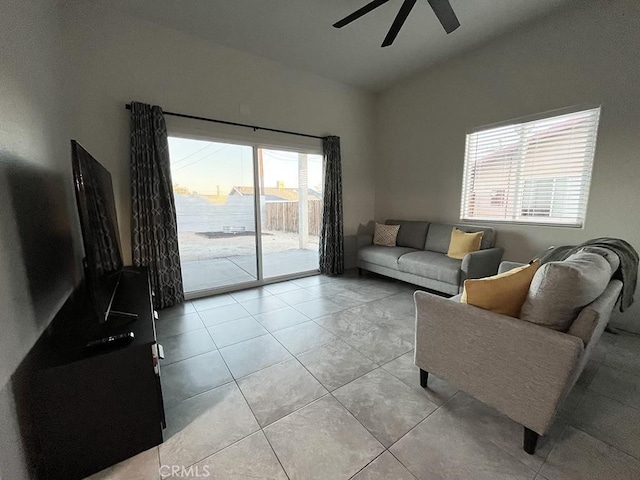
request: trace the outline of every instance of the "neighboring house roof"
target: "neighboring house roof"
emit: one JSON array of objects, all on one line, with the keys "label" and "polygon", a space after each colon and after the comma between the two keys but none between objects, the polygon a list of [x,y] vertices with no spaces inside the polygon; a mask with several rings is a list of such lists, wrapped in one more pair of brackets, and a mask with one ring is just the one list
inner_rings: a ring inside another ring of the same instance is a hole
[{"label": "neighboring house roof", "polygon": [[[266,201],[298,201],[299,197],[297,188],[286,188],[266,187],[263,193],[266,197]],[[254,188],[251,186],[234,186],[229,195],[254,195]],[[308,189],[308,196],[310,200],[321,200],[322,196],[320,193],[312,189]]]}]

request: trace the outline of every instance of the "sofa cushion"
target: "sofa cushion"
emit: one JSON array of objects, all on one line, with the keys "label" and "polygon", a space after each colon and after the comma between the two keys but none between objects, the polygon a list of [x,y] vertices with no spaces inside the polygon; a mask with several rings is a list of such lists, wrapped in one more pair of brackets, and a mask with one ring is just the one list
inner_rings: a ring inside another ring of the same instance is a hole
[{"label": "sofa cushion", "polygon": [[358,250],[359,260],[393,269],[398,269],[398,259],[404,255],[416,251],[415,249],[404,247],[389,247],[376,245],[364,246]]},{"label": "sofa cushion", "polygon": [[539,259],[533,262],[513,269],[497,275],[478,279],[465,279],[463,292],[460,302],[516,318],[518,318],[523,304],[526,299],[533,278],[540,265]]},{"label": "sofa cushion", "polygon": [[448,251],[452,229],[455,227],[465,232],[469,233],[483,231],[483,236],[480,249],[485,249],[495,247],[495,232],[492,228],[486,227],[471,226],[465,225],[445,224],[431,223],[428,230],[424,249],[427,250],[446,254]]},{"label": "sofa cushion", "polygon": [[448,257],[458,259],[463,259],[465,255],[479,250],[482,239],[483,233],[482,231],[470,233],[464,232],[455,227],[452,229],[450,242],[447,254]]},{"label": "sofa cushion", "polygon": [[418,221],[395,220],[391,219],[384,222],[389,225],[401,225],[397,237],[396,244],[397,246],[408,247],[423,250],[425,245],[427,233],[429,226],[429,222]]},{"label": "sofa cushion", "polygon": [[595,253],[579,252],[570,256],[563,261],[545,263],[539,268],[533,279],[527,297],[522,307],[520,319],[542,325],[557,330],[566,332],[583,307],[595,300],[606,288],[612,275],[611,266],[604,257]]},{"label": "sofa cushion", "polygon": [[443,254],[429,251],[416,251],[418,252],[408,253],[399,258],[398,265],[400,271],[424,277],[455,285],[459,285],[461,260],[450,258]]},{"label": "sofa cushion", "polygon": [[399,225],[385,225],[377,223],[376,222],[373,242],[375,245],[388,246],[396,246],[397,235],[400,227]]}]

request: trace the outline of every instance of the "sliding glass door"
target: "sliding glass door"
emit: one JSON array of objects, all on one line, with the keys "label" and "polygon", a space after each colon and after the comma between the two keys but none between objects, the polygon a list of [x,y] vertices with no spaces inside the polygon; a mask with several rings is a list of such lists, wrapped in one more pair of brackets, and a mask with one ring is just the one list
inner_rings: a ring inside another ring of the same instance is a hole
[{"label": "sliding glass door", "polygon": [[258,154],[261,189],[261,199],[264,198],[261,217],[262,241],[262,260],[264,279],[318,269],[319,264],[318,256],[322,209],[322,155],[270,149],[259,149]]},{"label": "sliding glass door", "polygon": [[178,237],[184,286],[186,293],[210,290],[258,280],[255,205],[253,147],[173,137],[169,138],[172,178],[177,217]]},{"label": "sliding glass door", "polygon": [[318,270],[318,240],[322,210],[322,156],[314,152],[298,152],[260,148],[256,146],[174,137],[169,137],[173,189],[176,206],[179,244],[185,293],[192,297],[225,289],[240,288],[262,283],[266,279],[283,278]]}]

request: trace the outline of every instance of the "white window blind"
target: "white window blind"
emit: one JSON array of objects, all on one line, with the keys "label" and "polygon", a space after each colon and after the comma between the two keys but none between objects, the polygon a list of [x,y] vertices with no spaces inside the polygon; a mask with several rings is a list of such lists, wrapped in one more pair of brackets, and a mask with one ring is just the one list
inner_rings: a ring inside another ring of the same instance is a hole
[{"label": "white window blind", "polygon": [[461,219],[559,225],[581,227],[585,218],[595,150],[600,107],[482,129],[467,134],[461,208]]}]

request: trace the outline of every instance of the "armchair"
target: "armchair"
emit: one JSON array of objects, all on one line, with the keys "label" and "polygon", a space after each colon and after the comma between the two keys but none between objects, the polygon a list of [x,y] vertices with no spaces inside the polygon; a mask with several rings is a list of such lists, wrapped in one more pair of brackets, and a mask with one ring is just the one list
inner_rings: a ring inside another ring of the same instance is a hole
[{"label": "armchair", "polygon": [[427,388],[428,372],[434,374],[504,414],[524,427],[524,451],[534,454],[538,437],[547,433],[560,406],[578,378],[606,325],[622,286],[621,281],[611,280],[605,290],[595,301],[583,308],[566,333],[550,329],[543,326],[460,303],[457,297],[447,299],[420,291],[414,293],[416,309],[415,363],[420,369],[420,385]]}]

